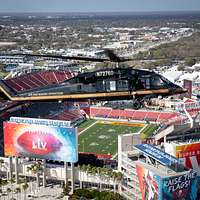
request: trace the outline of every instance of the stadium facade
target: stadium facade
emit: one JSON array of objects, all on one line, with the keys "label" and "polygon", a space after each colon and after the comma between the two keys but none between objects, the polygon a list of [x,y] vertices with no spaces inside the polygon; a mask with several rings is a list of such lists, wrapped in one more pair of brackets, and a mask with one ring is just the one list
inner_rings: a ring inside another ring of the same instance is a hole
[{"label": "stadium facade", "polygon": [[139,144],[134,147],[132,151],[121,152],[121,159],[119,165],[119,169],[124,175],[124,179],[120,188],[120,192],[126,199],[135,200],[145,200],[149,199],[164,200],[164,199],[171,200],[179,199],[192,200],[196,200],[197,196],[198,180],[196,171],[186,168],[181,164],[180,165],[179,160],[169,154],[166,153],[162,150],[151,145],[145,144]]}]

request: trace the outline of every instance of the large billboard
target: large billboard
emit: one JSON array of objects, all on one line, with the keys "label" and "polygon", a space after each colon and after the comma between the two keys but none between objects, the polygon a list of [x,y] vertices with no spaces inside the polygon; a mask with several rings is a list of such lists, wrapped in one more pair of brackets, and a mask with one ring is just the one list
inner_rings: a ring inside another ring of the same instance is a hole
[{"label": "large billboard", "polygon": [[50,126],[68,127],[71,126],[71,122],[69,121],[57,120],[45,119],[35,118],[19,117],[10,117],[10,122],[22,123],[31,124],[45,125]]},{"label": "large billboard", "polygon": [[149,155],[147,156],[151,157],[157,161],[164,165],[171,165],[175,163],[178,163],[178,159],[173,156],[172,156],[169,154],[160,149],[155,147],[155,146],[148,144],[137,144],[139,145],[135,145],[134,147],[145,154],[145,155]]},{"label": "large billboard", "polygon": [[198,184],[196,176],[196,172],[193,171],[193,170],[183,173],[178,176],[174,176],[163,178],[157,175],[156,172],[153,172],[143,166],[139,165],[136,165],[136,170],[139,183],[140,193],[141,191],[142,196],[142,200],[197,200],[197,194]]},{"label": "large billboard", "polygon": [[175,154],[177,158],[183,158],[185,166],[191,168],[195,169],[196,171],[195,166],[197,162],[199,167],[200,163],[200,142],[196,143],[194,143],[182,145],[177,145],[175,149]]},{"label": "large billboard", "polygon": [[136,165],[136,170],[139,183],[139,187],[142,195],[142,200],[150,200],[148,199],[155,200],[162,200],[161,195],[161,190],[159,190],[161,183],[161,178],[151,171],[147,169],[142,166],[138,165]]},{"label": "large billboard", "polygon": [[182,160],[183,164],[187,167],[193,169],[198,172],[199,177],[200,175],[200,167],[199,169],[200,163],[200,142],[196,142],[192,143],[178,144],[170,143],[166,143],[165,146],[166,151],[180,160]]},{"label": "large billboard", "polygon": [[27,124],[11,122],[4,122],[4,152],[6,156],[20,156],[37,158],[70,162],[77,162],[77,132],[75,128],[67,127],[62,127],[50,126],[34,124]]},{"label": "large billboard", "polygon": [[171,177],[166,178],[162,180],[162,199],[165,200],[197,200],[197,184],[198,186],[196,175],[197,175],[196,172],[192,171],[189,171],[189,172],[179,176]]}]

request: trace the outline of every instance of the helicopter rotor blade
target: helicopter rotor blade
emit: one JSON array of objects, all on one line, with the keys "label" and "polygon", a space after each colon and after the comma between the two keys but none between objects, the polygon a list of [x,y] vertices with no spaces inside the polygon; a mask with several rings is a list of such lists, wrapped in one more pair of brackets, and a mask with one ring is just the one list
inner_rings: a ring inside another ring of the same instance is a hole
[{"label": "helicopter rotor blade", "polygon": [[13,56],[23,56],[38,57],[50,58],[54,58],[66,60],[75,60],[84,61],[99,62],[103,62],[110,61],[109,59],[99,58],[86,57],[72,56],[63,56],[59,55],[43,54],[27,54],[21,53],[18,53],[14,54],[10,54]]},{"label": "helicopter rotor blade", "polygon": [[134,59],[124,58],[122,56],[122,58],[115,54],[113,50],[111,49],[104,49],[105,54],[108,56],[111,62],[115,62],[120,63],[128,61],[132,61]]},{"label": "helicopter rotor blade", "polygon": [[110,61],[120,63],[118,62],[122,62],[122,59],[115,54],[113,50],[109,49],[104,49],[104,53],[107,55],[110,60]]}]

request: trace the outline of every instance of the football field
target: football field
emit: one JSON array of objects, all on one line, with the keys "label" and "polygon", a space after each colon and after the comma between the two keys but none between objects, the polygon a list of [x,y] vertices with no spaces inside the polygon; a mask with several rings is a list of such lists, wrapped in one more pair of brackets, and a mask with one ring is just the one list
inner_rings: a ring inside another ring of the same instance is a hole
[{"label": "football field", "polygon": [[[113,155],[117,153],[117,145],[118,135],[122,134],[126,134],[135,133],[145,126],[145,124],[136,124],[126,122],[110,121],[97,121],[93,120],[90,124],[87,120],[86,123],[90,126],[84,127],[84,129],[81,133],[78,138],[79,142],[79,144],[78,148],[79,152],[90,152],[100,154],[109,154]],[[82,128],[84,125],[83,123]]]}]

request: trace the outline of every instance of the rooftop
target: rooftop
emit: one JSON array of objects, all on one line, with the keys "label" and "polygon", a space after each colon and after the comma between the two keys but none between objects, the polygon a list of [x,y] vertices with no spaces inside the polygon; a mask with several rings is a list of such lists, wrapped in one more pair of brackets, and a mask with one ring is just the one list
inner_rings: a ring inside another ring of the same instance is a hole
[{"label": "rooftop", "polygon": [[[188,172],[189,170],[183,166],[183,165],[178,162],[173,162],[166,164],[163,162],[169,155],[169,159],[172,159],[172,162],[174,157],[168,154],[163,151],[163,158],[165,154],[166,156],[166,158],[164,159],[160,159],[161,161],[158,159],[155,159],[156,156],[155,155],[147,154],[139,150],[136,150],[135,148],[135,150],[127,152],[126,152],[129,159],[131,159],[134,163],[135,165],[139,165],[144,167],[147,169],[148,169],[156,174],[162,178],[167,177],[174,177],[172,176],[182,175]],[[158,149],[157,147],[156,149]],[[161,149],[160,151],[162,151]]]}]

